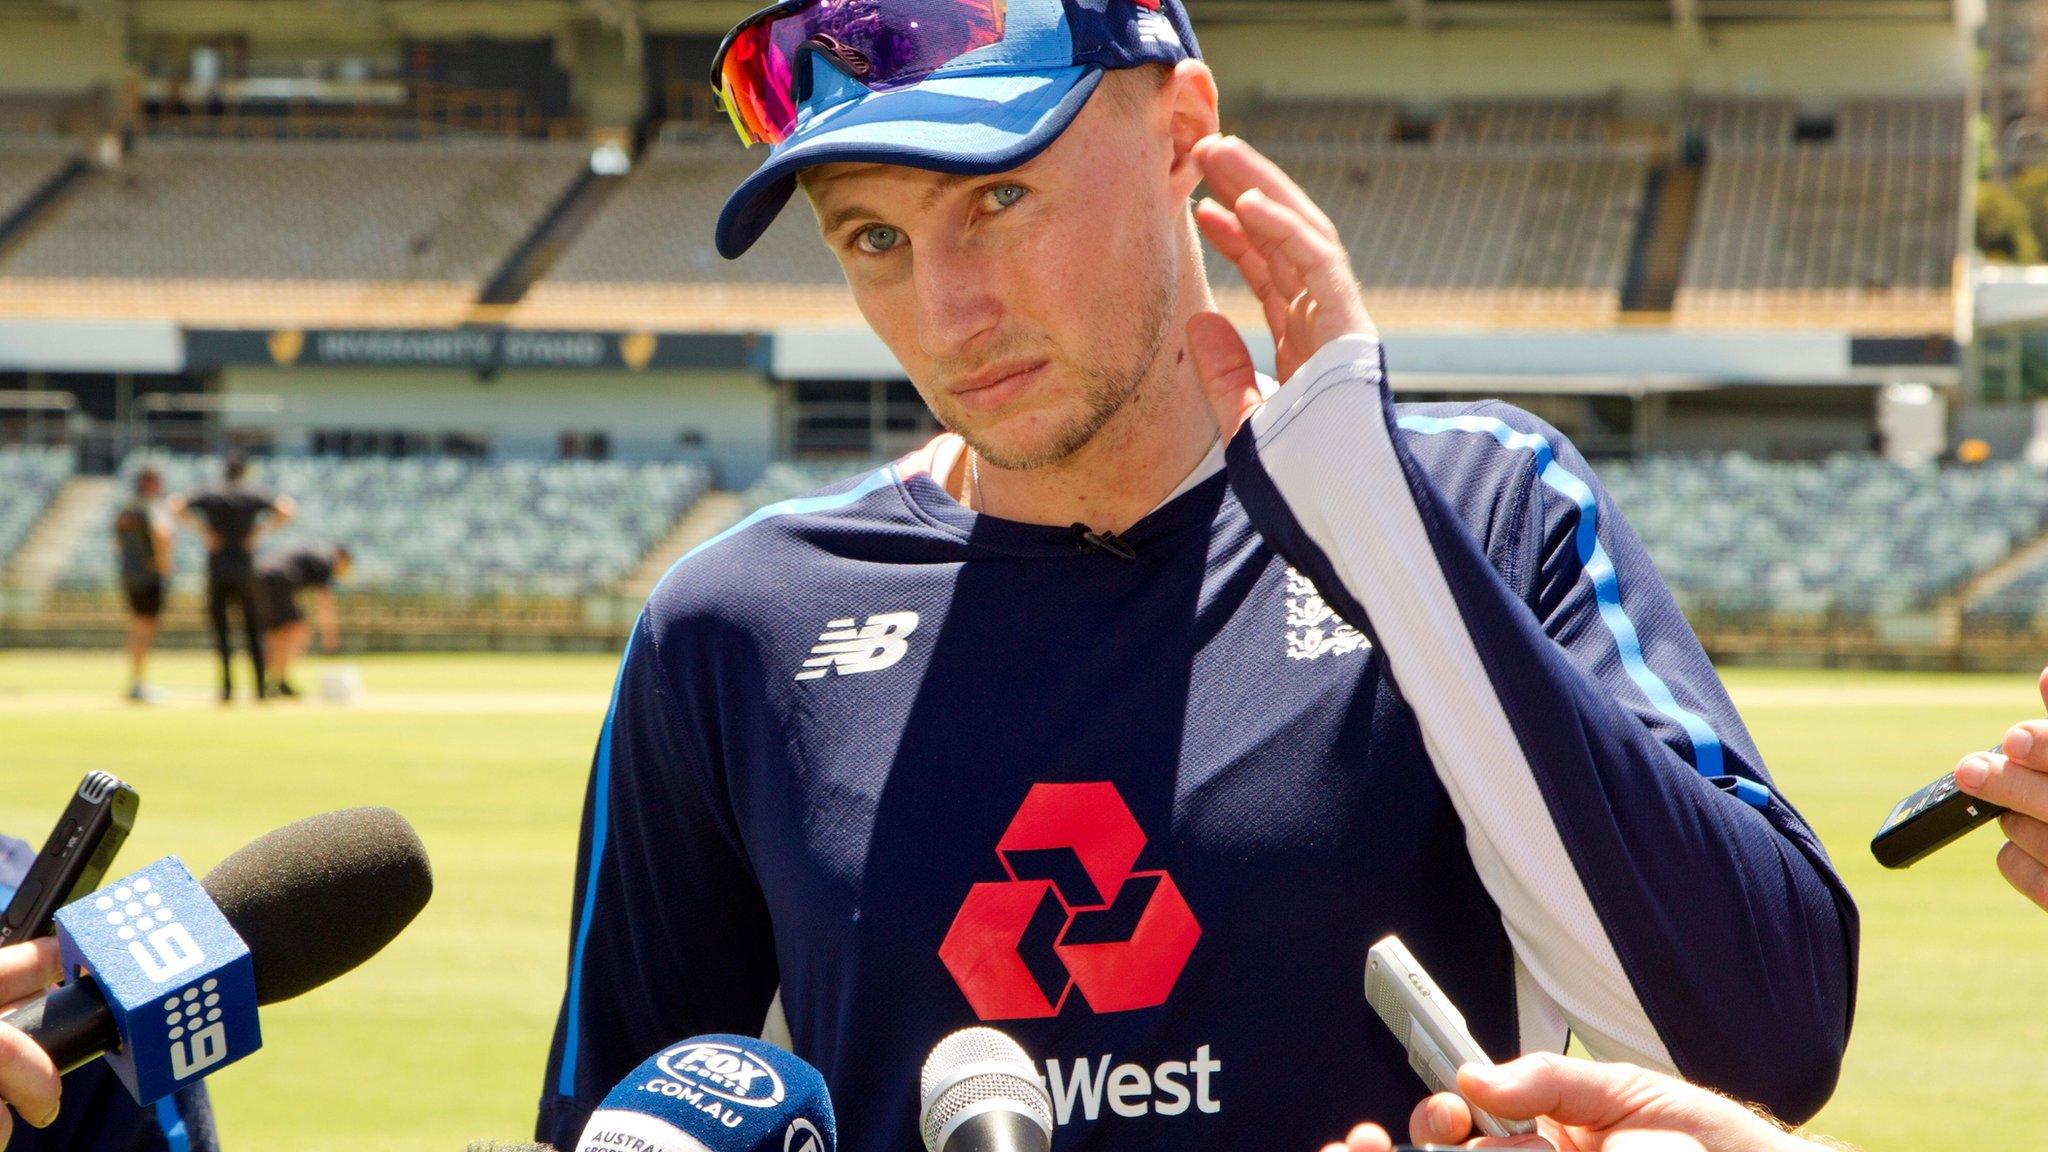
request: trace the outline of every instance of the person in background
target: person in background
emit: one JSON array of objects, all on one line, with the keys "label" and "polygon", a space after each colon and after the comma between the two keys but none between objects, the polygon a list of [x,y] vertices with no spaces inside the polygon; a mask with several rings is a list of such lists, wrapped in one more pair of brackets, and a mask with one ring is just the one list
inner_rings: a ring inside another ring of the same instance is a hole
[{"label": "person in background", "polygon": [[259,599],[266,627],[265,644],[271,689],[280,697],[293,698],[299,694],[288,679],[291,666],[308,647],[312,630],[298,602],[299,591],[310,589],[314,592],[315,613],[324,651],[331,654],[339,649],[338,614],[332,588],[334,581],[346,579],[352,567],[352,555],[346,546],[300,545],[260,558],[256,568]]},{"label": "person in background", "polygon": [[171,521],[158,503],[164,489],[161,475],[155,468],[144,468],[135,476],[133,494],[116,514],[112,533],[122,587],[131,613],[126,640],[132,681],[127,697],[136,702],[147,703],[154,699],[145,684],[145,666],[156,636],[172,564]]},{"label": "person in background", "polygon": [[233,454],[225,461],[222,480],[217,484],[171,501],[174,514],[203,537],[208,555],[207,610],[221,664],[221,701],[232,701],[232,648],[227,611],[238,603],[246,630],[258,699],[268,696],[259,602],[255,590],[253,543],[264,532],[284,526],[294,515],[295,505],[289,496],[271,496],[245,486],[247,460]]}]

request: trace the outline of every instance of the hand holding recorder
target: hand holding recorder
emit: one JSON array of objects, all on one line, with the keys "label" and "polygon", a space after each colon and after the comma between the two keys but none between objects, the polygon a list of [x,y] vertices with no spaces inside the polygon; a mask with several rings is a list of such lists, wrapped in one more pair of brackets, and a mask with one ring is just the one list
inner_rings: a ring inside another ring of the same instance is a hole
[{"label": "hand holding recorder", "polygon": [[[1966,755],[1954,769],[1955,786],[1963,793],[2009,810],[1998,816],[1999,826],[2008,840],[1997,855],[1997,867],[2011,886],[2043,908],[2048,910],[2048,720],[2029,720],[2011,727],[1996,750]],[[2048,670],[2043,671],[2039,684],[2044,704],[2048,706]]]},{"label": "hand holding recorder", "polygon": [[1411,1137],[1419,1143],[1460,1143],[1475,1135],[1467,1100],[1497,1116],[1535,1120],[1539,1137],[1479,1141],[1477,1146],[1550,1147],[1563,1152],[1604,1152],[1702,1148],[1707,1152],[1819,1152],[1826,1146],[1809,1140],[1741,1103],[1678,1079],[1630,1065],[1595,1062],[1541,1052],[1496,1067],[1466,1066],[1457,1077],[1460,1094],[1438,1094],[1422,1102],[1411,1117]]}]

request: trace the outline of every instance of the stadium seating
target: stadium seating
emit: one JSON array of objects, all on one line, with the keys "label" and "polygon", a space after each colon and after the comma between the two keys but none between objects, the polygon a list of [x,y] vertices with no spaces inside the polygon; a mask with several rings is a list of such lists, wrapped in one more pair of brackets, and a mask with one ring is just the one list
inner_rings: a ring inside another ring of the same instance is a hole
[{"label": "stadium seating", "polygon": [[[1687,610],[1704,618],[1752,615],[1888,614],[1923,610],[2048,527],[2048,476],[2017,464],[1947,468],[1897,466],[1874,456],[1837,456],[1823,462],[1768,462],[1734,453],[1719,457],[1659,456],[1599,462],[1597,472]],[[805,494],[876,466],[855,461],[773,464],[741,498],[747,510]],[[2048,558],[2011,595],[2048,615]]]},{"label": "stadium seating", "polygon": [[[1744,127],[1732,104],[1719,106],[1714,130],[1728,133],[1720,143],[1710,142],[1689,253],[1674,302],[1673,323],[1684,328],[1827,326],[1866,332],[1923,333],[1945,331],[1953,324],[1955,260],[1963,195],[1963,121],[1960,103],[1907,100],[1845,102],[1831,142],[1791,143],[1776,128]],[[1770,125],[1787,111],[1775,104],[1757,109],[1758,122]]]},{"label": "stadium seating", "polygon": [[1791,99],[1765,98],[1692,97],[1682,108],[1673,138],[1682,148],[1689,142],[1698,142],[1710,150],[1730,149],[1784,148],[1792,145],[1798,116],[1797,103]]},{"label": "stadium seating", "polygon": [[1606,140],[1613,102],[1603,97],[1557,99],[1469,99],[1448,101],[1438,121],[1434,138],[1442,145],[1467,145],[1571,143],[1597,143]]},{"label": "stadium seating", "polygon": [[744,511],[751,512],[770,504],[806,495],[835,482],[868,472],[880,466],[879,462],[780,462],[770,465],[758,480],[740,495]]},{"label": "stadium seating", "polygon": [[1230,130],[1244,136],[1260,148],[1283,144],[1355,147],[1386,143],[1393,139],[1401,110],[1397,104],[1389,101],[1334,97],[1320,98],[1258,95],[1248,100],[1241,110],[1232,110]]},{"label": "stadium seating", "polygon": [[74,470],[74,453],[68,448],[10,448],[0,448],[0,571],[4,571],[53,498]]},{"label": "stadium seating", "polygon": [[537,327],[598,325],[613,326],[673,324],[685,316],[694,328],[755,328],[766,315],[784,323],[809,319],[860,322],[835,260],[819,239],[812,217],[799,196],[739,262],[720,257],[713,242],[715,221],[727,195],[762,161],[761,150],[743,150],[728,128],[719,133],[660,142],[650,148],[595,218],[518,307],[514,322]]},{"label": "stadium seating", "polygon": [[503,263],[583,169],[586,150],[581,146],[460,140],[425,143],[230,142],[150,140],[118,169],[97,173],[73,193],[0,267],[0,309],[12,315],[143,314],[193,322],[295,322],[440,324],[458,322],[486,278]]},{"label": "stadium seating", "polygon": [[6,219],[57,176],[72,162],[76,150],[59,143],[13,140],[0,137],[0,220]]},{"label": "stadium seating", "polygon": [[[1648,157],[1644,152],[1590,144],[1456,148],[1400,145],[1349,149],[1283,144],[1268,149],[1338,224],[1375,315],[1383,325],[1521,324],[1584,327],[1611,324],[1619,311],[1629,250],[1642,200]],[[1244,292],[1233,267],[1213,252],[1208,260],[1221,297]]]},{"label": "stadium seating", "polygon": [[[348,545],[357,560],[351,586],[401,594],[470,595],[494,594],[570,596],[597,592],[623,576],[709,486],[709,470],[693,463],[633,464],[582,461],[485,463],[445,458],[351,459],[309,457],[266,460],[257,467],[259,488],[292,496],[299,504],[298,519],[261,545],[266,550],[305,540]],[[144,462],[160,468],[171,492],[190,491],[218,476],[220,463],[215,458],[134,454],[121,467],[123,487]],[[107,587],[115,578],[105,541],[113,513],[110,506],[105,527],[83,539],[59,585],[69,588]],[[196,534],[181,530],[176,541],[174,588],[195,591],[203,581],[203,556]]]},{"label": "stadium seating", "polygon": [[1823,463],[1776,463],[1733,455],[1709,458],[1659,457],[1602,463],[1597,471],[1689,612],[1892,613],[1926,608],[1962,581],[1985,570],[2041,531],[2048,518],[2048,476],[2014,463],[1964,468],[1906,468],[1872,456],[1836,456]]}]

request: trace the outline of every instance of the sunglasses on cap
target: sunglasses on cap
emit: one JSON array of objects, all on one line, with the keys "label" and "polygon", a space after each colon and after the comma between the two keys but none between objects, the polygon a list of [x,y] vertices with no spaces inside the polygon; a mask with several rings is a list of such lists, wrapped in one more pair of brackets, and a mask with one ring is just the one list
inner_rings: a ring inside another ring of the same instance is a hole
[{"label": "sunglasses on cap", "polygon": [[782,143],[793,131],[799,106],[808,94],[811,56],[819,56],[873,92],[909,87],[965,54],[1002,41],[1006,0],[785,0],[752,15],[726,35],[713,59],[711,85],[746,145]]}]

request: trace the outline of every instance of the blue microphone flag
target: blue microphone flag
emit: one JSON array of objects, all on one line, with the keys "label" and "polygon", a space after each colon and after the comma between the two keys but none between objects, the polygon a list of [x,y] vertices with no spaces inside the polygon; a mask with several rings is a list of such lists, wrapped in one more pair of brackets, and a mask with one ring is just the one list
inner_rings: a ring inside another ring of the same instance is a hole
[{"label": "blue microphone flag", "polygon": [[261,1048],[254,969],[249,951],[206,892],[176,856],[168,856],[59,910],[55,915],[66,983],[82,968],[92,977],[114,1018],[121,1046],[104,1057],[137,1101],[147,1105]]},{"label": "blue microphone flag", "polygon": [[653,1055],[622,1080],[606,1097],[587,1123],[575,1152],[836,1152],[836,1131],[831,1103],[822,1076],[807,1062],[758,1038],[712,1033],[684,1040]]}]

